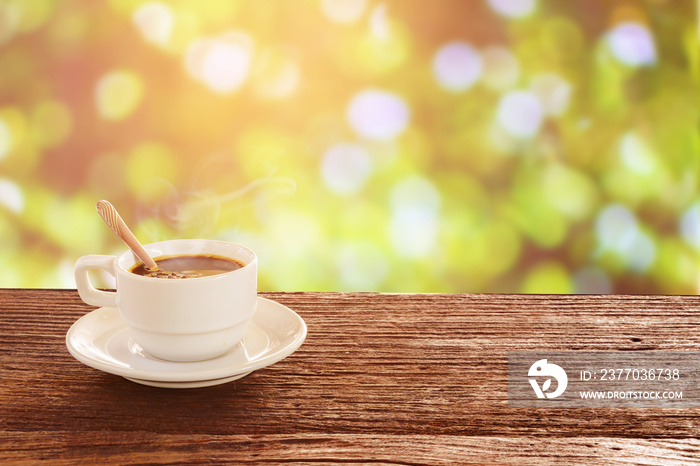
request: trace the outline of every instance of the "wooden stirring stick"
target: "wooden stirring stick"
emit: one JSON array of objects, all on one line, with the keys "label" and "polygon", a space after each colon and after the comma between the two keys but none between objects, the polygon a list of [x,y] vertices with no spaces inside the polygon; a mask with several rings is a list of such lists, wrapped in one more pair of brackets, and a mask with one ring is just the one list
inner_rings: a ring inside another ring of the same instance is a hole
[{"label": "wooden stirring stick", "polygon": [[97,202],[96,208],[99,214],[102,218],[113,231],[134,253],[144,264],[149,270],[158,270],[158,266],[146,251],[125,223],[111,203],[105,200],[101,200]]},{"label": "wooden stirring stick", "polygon": [[127,226],[114,207],[107,200],[99,200],[96,206],[98,213],[112,230],[131,250],[143,263],[146,268],[146,272],[145,276],[149,277],[173,279],[190,278],[196,278],[198,274],[191,274],[161,270],[140,243]]}]

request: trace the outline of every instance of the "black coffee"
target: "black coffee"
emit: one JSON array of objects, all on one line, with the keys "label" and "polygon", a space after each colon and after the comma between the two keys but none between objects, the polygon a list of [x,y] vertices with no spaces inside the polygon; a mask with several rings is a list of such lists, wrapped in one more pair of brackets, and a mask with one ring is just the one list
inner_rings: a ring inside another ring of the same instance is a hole
[{"label": "black coffee", "polygon": [[[215,275],[235,270],[245,266],[242,262],[232,259],[220,256],[207,254],[195,254],[191,255],[183,255],[163,256],[154,259],[158,267],[158,271],[149,269],[140,261],[129,270],[138,275],[162,278],[194,278]],[[169,275],[168,272],[175,272]]]}]

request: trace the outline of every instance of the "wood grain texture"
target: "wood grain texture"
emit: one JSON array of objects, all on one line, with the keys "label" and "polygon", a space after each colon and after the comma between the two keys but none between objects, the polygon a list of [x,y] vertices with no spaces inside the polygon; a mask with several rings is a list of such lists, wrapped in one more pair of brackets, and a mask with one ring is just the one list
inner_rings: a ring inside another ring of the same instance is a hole
[{"label": "wood grain texture", "polygon": [[79,364],[65,349],[65,334],[76,319],[93,309],[81,302],[75,290],[24,290],[0,289],[0,461],[31,461],[43,458],[68,463],[105,458],[118,462],[146,463],[219,462],[380,462],[402,464],[440,464],[498,462],[518,464],[537,462],[590,464],[600,458],[622,463],[689,464],[700,457],[700,409],[512,409],[507,406],[507,352],[515,350],[700,350],[700,296],[601,296],[321,293],[260,293],[294,309],[308,324],[308,336],[301,348],[287,359],[228,384],[200,389],[172,390],[142,386]]},{"label": "wood grain texture", "polygon": [[544,438],[410,435],[323,434],[267,435],[170,435],[141,432],[97,432],[81,433],[58,431],[42,431],[29,434],[12,433],[1,435],[0,462],[8,461],[15,462],[44,460],[56,465],[73,464],[80,461],[92,464],[105,463],[161,464],[208,463],[338,463],[426,465],[485,464],[550,464],[554,465],[635,464],[694,464],[700,455],[700,440],[606,438],[602,437]]}]

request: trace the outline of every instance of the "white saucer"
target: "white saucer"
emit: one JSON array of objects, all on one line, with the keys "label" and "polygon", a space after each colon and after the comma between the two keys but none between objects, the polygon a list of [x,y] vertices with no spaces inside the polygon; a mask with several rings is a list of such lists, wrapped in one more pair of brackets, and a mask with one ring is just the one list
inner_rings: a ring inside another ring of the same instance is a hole
[{"label": "white saucer", "polygon": [[242,340],[228,353],[210,360],[193,362],[171,362],[156,358],[145,352],[131,337],[116,308],[107,307],[99,308],[83,316],[74,323],[66,335],[66,344],[70,353],[79,361],[91,367],[120,376],[137,383],[166,388],[194,388],[222,384],[243,377],[251,372],[279,361],[291,354],[303,343],[307,331],[306,324],[294,311],[272,300],[258,297],[258,307]]}]

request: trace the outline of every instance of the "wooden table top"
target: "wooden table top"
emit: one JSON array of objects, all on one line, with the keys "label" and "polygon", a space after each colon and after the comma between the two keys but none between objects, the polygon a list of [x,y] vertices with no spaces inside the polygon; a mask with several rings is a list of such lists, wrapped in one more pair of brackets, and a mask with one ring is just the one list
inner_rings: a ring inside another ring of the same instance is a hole
[{"label": "wooden table top", "polygon": [[296,311],[308,325],[306,342],[289,357],[238,380],[213,387],[190,389],[166,389],[143,386],[81,364],[66,350],[65,333],[78,318],[95,308],[82,303],[75,290],[0,289],[0,462],[32,462],[49,459],[51,464],[110,463],[374,462],[404,464],[533,464],[598,464],[603,463],[690,464],[700,460],[700,409],[513,409],[507,405],[507,372],[508,350],[639,350],[700,351],[700,296],[603,296],[471,294],[283,293],[259,293]]}]

